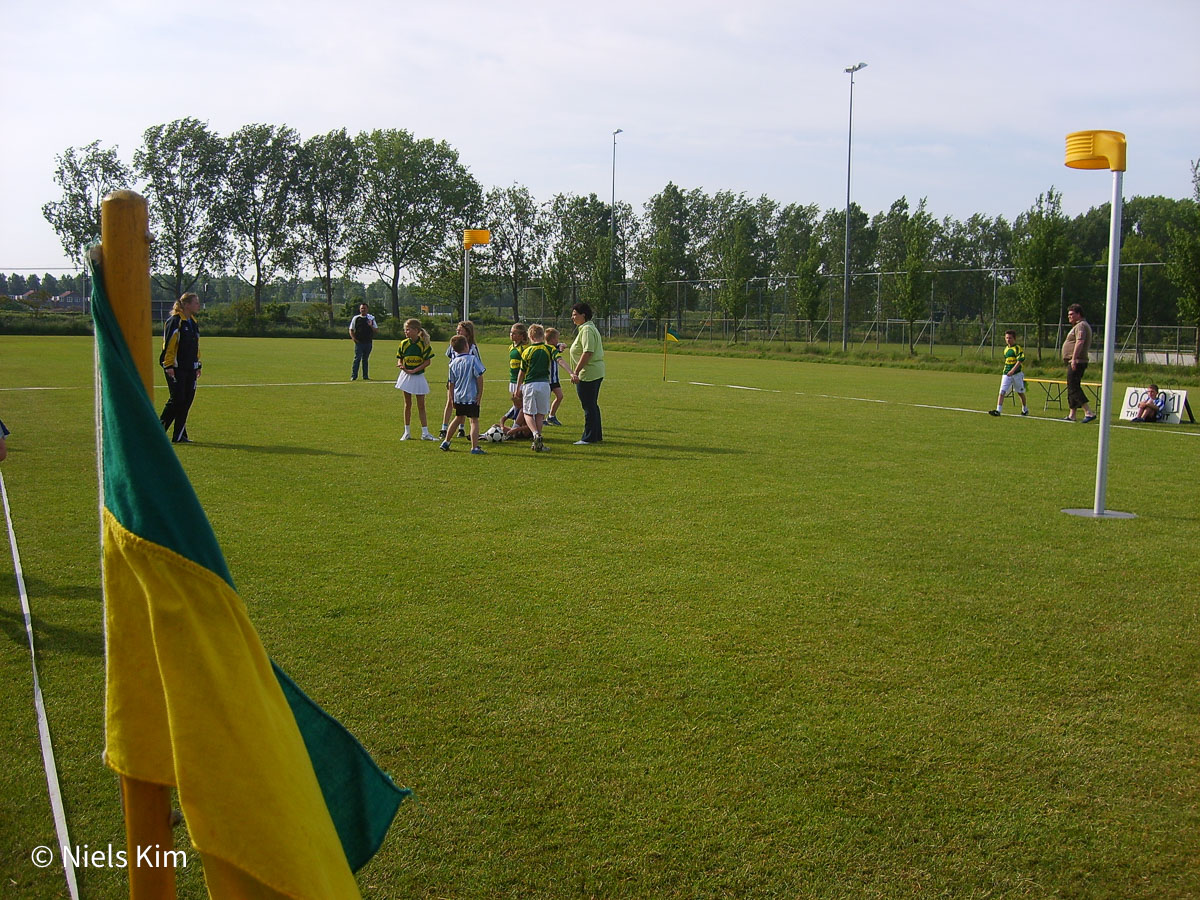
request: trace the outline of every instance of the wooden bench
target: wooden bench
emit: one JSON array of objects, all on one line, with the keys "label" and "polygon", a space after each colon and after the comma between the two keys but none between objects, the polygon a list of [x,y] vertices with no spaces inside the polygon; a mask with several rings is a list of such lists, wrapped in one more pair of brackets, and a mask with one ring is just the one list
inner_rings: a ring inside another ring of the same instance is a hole
[{"label": "wooden bench", "polygon": [[[1067,380],[1047,379],[1026,377],[1025,382],[1039,385],[1043,389],[1045,397],[1043,411],[1047,410],[1050,402],[1055,402],[1060,410],[1067,391]],[[1098,411],[1100,400],[1100,393],[1101,383],[1091,382],[1081,382],[1081,386],[1090,393],[1095,402]]]}]

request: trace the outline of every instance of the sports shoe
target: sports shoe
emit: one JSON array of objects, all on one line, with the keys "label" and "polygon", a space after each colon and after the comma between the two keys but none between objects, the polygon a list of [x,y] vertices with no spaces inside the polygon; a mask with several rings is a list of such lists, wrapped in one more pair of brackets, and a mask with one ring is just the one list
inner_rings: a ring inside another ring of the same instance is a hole
[{"label": "sports shoe", "polygon": [[458,432],[458,437],[463,438],[468,437],[464,427],[460,425]]},{"label": "sports shoe", "polygon": [[552,416],[545,419],[545,424],[556,426],[562,426],[562,424],[556,417]]},{"label": "sports shoe", "polygon": [[1023,409],[1020,414],[1023,416],[1028,416],[1029,414],[1029,410],[1027,409]]},{"label": "sports shoe", "polygon": [[411,439],[411,434],[407,431],[402,434],[400,438],[401,441],[406,441]]},{"label": "sports shoe", "polygon": [[1000,416],[1001,412],[995,409],[988,410],[988,414],[992,416]]},{"label": "sports shoe", "polygon": [[449,440],[445,440],[440,443],[440,449],[444,451],[448,451],[452,448]]},{"label": "sports shoe", "polygon": [[362,379],[362,380],[367,381],[371,380],[370,378],[365,375],[364,375]]},{"label": "sports shoe", "polygon": [[582,439],[575,442],[574,441],[574,445],[589,445],[594,442],[583,440]]},{"label": "sports shoe", "polygon": [[1068,422],[1072,422],[1072,423],[1076,422],[1076,419],[1071,416],[1067,416],[1062,418],[1062,421]]},{"label": "sports shoe", "polygon": [[439,433],[439,437],[445,438],[448,430],[448,425],[444,424],[440,427]]},{"label": "sports shoe", "polygon": [[476,447],[471,449],[470,453],[473,455],[486,455],[486,451],[480,447]]},{"label": "sports shoe", "polygon": [[1089,423],[1095,420],[1098,417],[1094,414],[1090,415],[1086,415],[1082,421],[1085,424]]},{"label": "sports shoe", "polygon": [[421,436],[421,440],[436,441],[439,439],[432,434],[428,432],[423,432]]},{"label": "sports shoe", "polygon": [[543,438],[539,435],[534,437],[530,448],[536,452],[540,452],[543,450],[544,446]]}]

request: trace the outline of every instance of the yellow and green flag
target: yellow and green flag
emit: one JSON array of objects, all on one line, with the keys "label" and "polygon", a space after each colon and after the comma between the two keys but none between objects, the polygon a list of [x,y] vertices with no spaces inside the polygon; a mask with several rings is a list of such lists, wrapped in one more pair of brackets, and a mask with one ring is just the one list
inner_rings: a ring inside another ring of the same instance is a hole
[{"label": "yellow and green flag", "polygon": [[678,342],[679,338],[677,332],[672,328],[668,326],[665,332],[665,341],[670,342]]},{"label": "yellow and green flag", "polygon": [[283,896],[324,900],[360,896],[352,874],[376,853],[401,802],[408,794],[378,768],[358,741],[303,693],[267,655],[236,590],[218,542],[150,402],[98,275],[94,278],[93,304],[101,396],[104,590],[106,643],[106,762],[118,774],[145,782],[175,787],[193,845],[201,855],[210,894],[214,898]]}]

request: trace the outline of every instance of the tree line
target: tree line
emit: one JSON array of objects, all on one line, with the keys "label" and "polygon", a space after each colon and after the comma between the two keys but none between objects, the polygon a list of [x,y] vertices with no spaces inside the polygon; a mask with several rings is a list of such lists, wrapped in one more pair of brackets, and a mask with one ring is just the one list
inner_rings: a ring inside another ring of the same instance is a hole
[{"label": "tree line", "polygon": [[[290,126],[248,125],[224,137],[192,117],[148,128],[128,167],[111,147],[69,148],[57,157],[55,179],[63,195],[42,208],[68,253],[81,264],[87,247],[99,240],[99,201],[113,189],[136,188],[150,201],[154,282],[173,297],[217,276],[235,276],[252,291],[256,311],[261,309],[264,288],[279,278],[314,272],[332,316],[339,282],[369,272],[386,285],[393,317],[398,315],[407,284],[431,296],[461,297],[463,228],[488,227],[492,244],[472,251],[472,287],[506,295],[518,319],[521,292],[536,288],[555,316],[576,300],[586,300],[603,316],[630,282],[637,282],[642,314],[661,320],[707,281],[723,311],[735,320],[744,315],[755,280],[786,282],[789,311],[799,319],[815,321],[844,268],[846,211],[723,191],[712,193],[668,184],[636,213],[629,204],[564,193],[540,202],[521,184],[484,190],[447,142],[417,138],[403,129],[379,129],[350,136],[343,128],[302,140]],[[1052,319],[1066,298],[1103,297],[1108,244],[1108,203],[1070,219],[1061,210],[1061,195],[1051,187],[1013,221],[977,212],[965,221],[930,214],[925,197],[914,203],[903,196],[872,217],[854,203],[849,212],[852,288],[858,306],[879,306],[910,323],[930,315],[932,281],[938,279],[944,313],[963,319],[989,309],[999,279],[1012,314],[1040,324]],[[1122,263],[1146,263],[1139,286],[1141,324],[1200,326],[1200,161],[1192,165],[1193,198],[1133,197],[1124,203]],[[1124,303],[1122,322],[1132,321],[1131,303]]]}]

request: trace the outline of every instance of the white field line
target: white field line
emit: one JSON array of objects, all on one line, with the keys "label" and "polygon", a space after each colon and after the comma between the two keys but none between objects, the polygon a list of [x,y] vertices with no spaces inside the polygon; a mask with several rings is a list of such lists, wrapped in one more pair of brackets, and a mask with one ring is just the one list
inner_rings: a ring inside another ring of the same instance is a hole
[{"label": "white field line", "polygon": [[[856,402],[903,406],[913,408],[958,412],[980,415],[988,414],[986,410],[888,400],[876,398],[867,398],[798,391],[792,393],[796,396],[807,396],[844,402]],[[1166,429],[1154,429],[1153,426],[1126,424],[1118,421],[1110,427],[1147,432],[1177,435],[1189,437],[1200,437],[1200,432]],[[718,384],[692,381],[684,382],[667,379],[669,383],[774,393],[784,393],[780,390],[742,386],[731,384]],[[1041,416],[1024,416],[1006,413],[1004,417],[1046,423],[1067,424],[1061,418]]]},{"label": "white field line", "polygon": [[[876,398],[858,397],[796,391],[795,396],[809,396],[831,400],[905,406],[912,408],[959,412],[971,414],[986,414],[987,410],[894,401]],[[333,386],[351,384],[349,380],[341,381],[215,384],[199,382],[198,389],[318,386]],[[732,384],[721,384],[693,381],[682,382],[668,378],[668,383],[758,392],[783,394],[783,390]],[[1111,427],[1198,438],[1200,432],[1171,429],[1155,429],[1116,422]],[[0,392],[77,390],[83,387],[0,387]],[[1042,422],[1059,423],[1062,419],[1051,417],[1030,415],[1025,417],[1007,413],[1006,417]],[[486,383],[499,384],[509,384],[508,379],[488,379]],[[390,379],[380,379],[372,383],[394,385]]]}]

